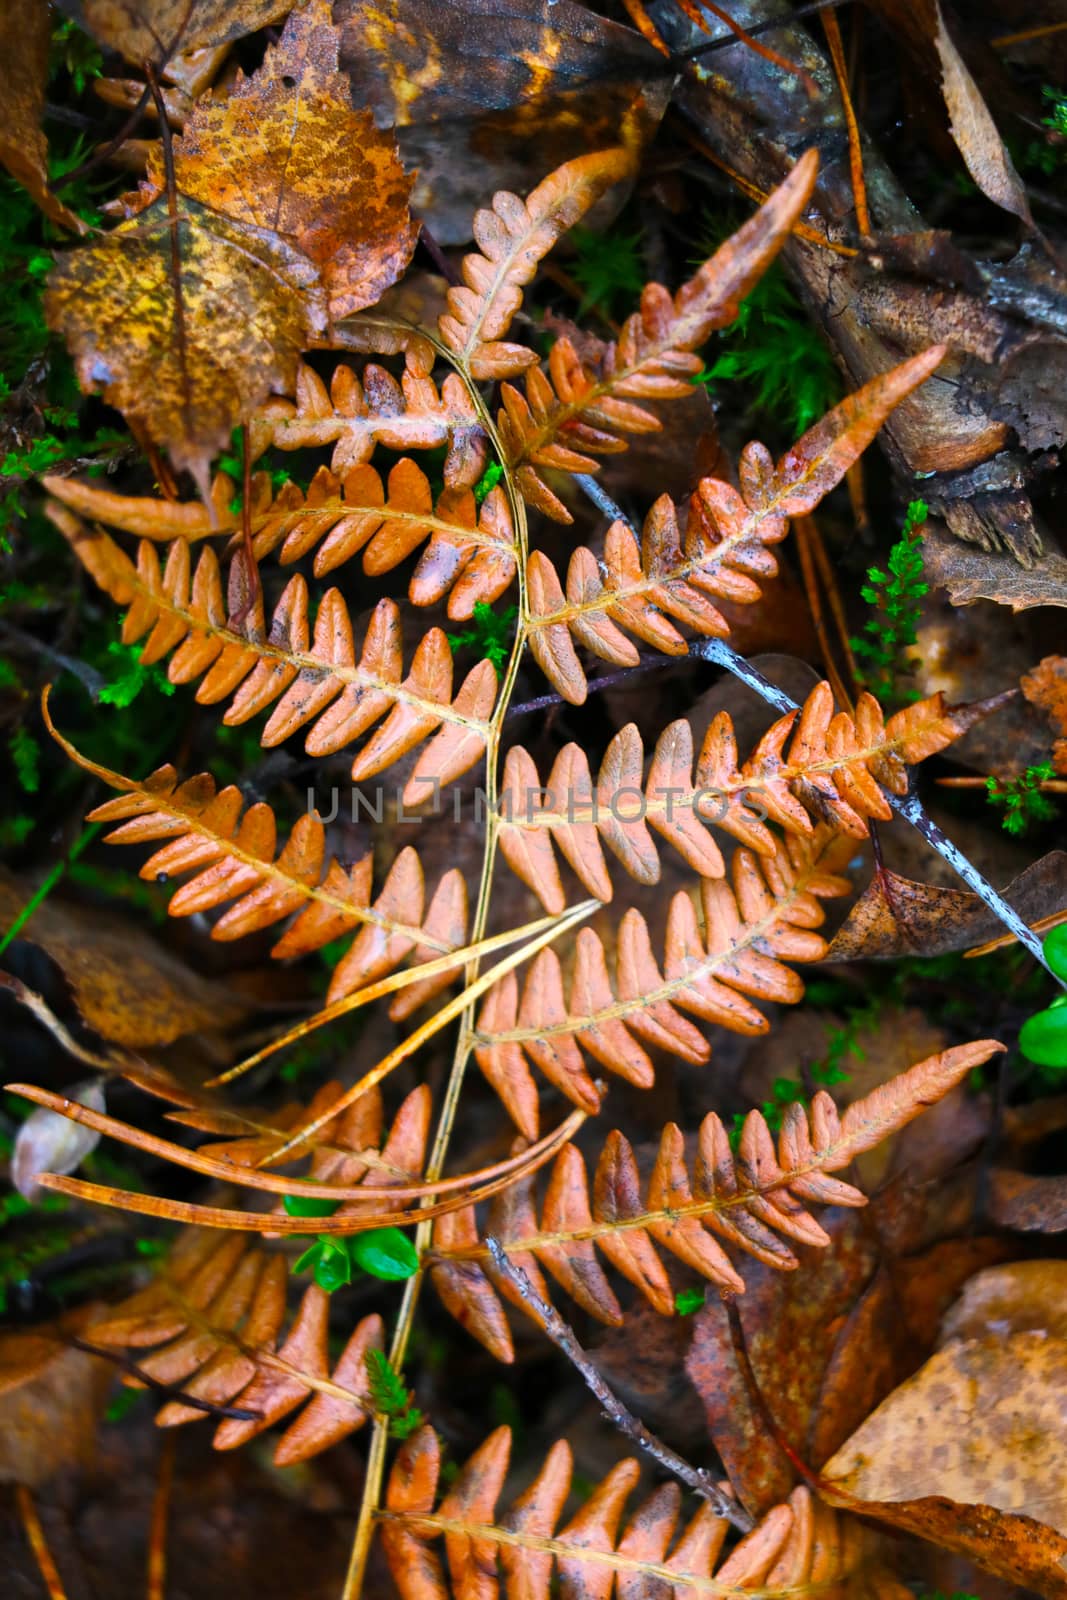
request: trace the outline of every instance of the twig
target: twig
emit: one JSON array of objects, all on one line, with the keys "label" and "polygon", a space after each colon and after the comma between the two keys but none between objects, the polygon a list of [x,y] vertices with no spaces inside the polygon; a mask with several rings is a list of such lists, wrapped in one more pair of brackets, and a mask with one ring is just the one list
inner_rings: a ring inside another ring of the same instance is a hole
[{"label": "twig", "polygon": [[175,1437],[172,1431],[165,1435],[161,1455],[156,1491],[153,1501],[147,1565],[146,1600],[165,1600],[167,1543],[167,1527],[173,1479]]},{"label": "twig", "polygon": [[8,946],[19,934],[71,865],[101,831],[102,823],[92,823],[82,831],[66,853],[54,866],[0,940],[0,956]]},{"label": "twig", "polygon": [[200,1398],[176,1386],[158,1379],[122,1352],[93,1344],[73,1335],[66,1335],[66,1342],[78,1350],[113,1363],[148,1388],[169,1399],[217,1418],[259,1422],[263,1420],[263,1413],[257,1410],[217,1404]]},{"label": "twig", "polygon": [[14,644],[41,657],[55,667],[69,672],[83,684],[95,705],[99,700],[100,693],[107,683],[107,677],[89,664],[55,649],[44,641],[6,621],[2,625],[2,635]]},{"label": "twig", "polygon": [[0,990],[10,993],[16,1002],[28,1009],[45,1028],[51,1032],[61,1046],[76,1059],[102,1072],[113,1072],[121,1066],[121,1058],[117,1056],[101,1056],[79,1043],[49,1007],[41,995],[27,987],[21,980],[6,972],[0,972]]},{"label": "twig", "polygon": [[494,1235],[487,1235],[486,1246],[496,1268],[511,1284],[536,1315],[548,1336],[569,1360],[603,1407],[607,1420],[662,1467],[707,1501],[714,1513],[745,1533],[753,1530],[754,1522],[730,1491],[724,1490],[705,1470],[694,1467],[651,1432],[614,1394],[579,1343],[572,1329],[537,1292],[525,1271],[510,1259],[503,1245]]},{"label": "twig", "polygon": [[47,1591],[49,1600],[67,1600],[67,1594],[48,1545],[32,1493],[25,1485],[16,1485],[16,1501],[20,1517]]}]

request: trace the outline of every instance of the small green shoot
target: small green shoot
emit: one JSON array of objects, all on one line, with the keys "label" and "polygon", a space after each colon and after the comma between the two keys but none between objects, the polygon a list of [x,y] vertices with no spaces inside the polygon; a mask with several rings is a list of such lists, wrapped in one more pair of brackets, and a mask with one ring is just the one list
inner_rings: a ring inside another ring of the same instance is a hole
[{"label": "small green shoot", "polygon": [[407,1439],[424,1421],[423,1413],[412,1404],[413,1394],[406,1386],[402,1374],[397,1373],[381,1350],[371,1349],[366,1352],[365,1361],[369,1380],[370,1396],[375,1412],[388,1419],[390,1435],[400,1441]]},{"label": "small green shoot", "polygon": [[139,647],[122,644],[118,641],[109,641],[106,654],[119,665],[118,675],[100,690],[99,703],[112,705],[120,709],[127,709],[137,698],[146,686],[151,685],[165,696],[173,695],[175,687],[158,665],[145,665],[141,663]]},{"label": "small green shoot", "polygon": [[[402,1281],[415,1275],[419,1265],[418,1254],[408,1237],[398,1228],[389,1227],[346,1236],[319,1234],[293,1265],[295,1274],[313,1270],[315,1283],[329,1293],[348,1284],[360,1273],[385,1281]],[[317,1198],[287,1195],[282,1200],[287,1215],[312,1218],[330,1216],[338,1209],[339,1203]]]},{"label": "small green shoot", "polygon": [[705,1305],[705,1290],[701,1288],[690,1288],[676,1293],[674,1302],[676,1312],[682,1316],[689,1316],[700,1310]]},{"label": "small green shoot", "polygon": [[473,493],[477,505],[481,506],[492,490],[503,478],[504,470],[500,462],[491,462],[487,467],[480,480],[474,486]]},{"label": "small green shoot", "polygon": [[1057,814],[1055,806],[1041,793],[1041,784],[1056,778],[1056,772],[1051,763],[1045,762],[1027,768],[1023,773],[1007,781],[990,776],[986,781],[986,792],[989,803],[1004,808],[1001,827],[1010,834],[1017,836],[1023,834],[1031,824],[1055,819]]},{"label": "small green shoot", "polygon": [[9,750],[19,785],[26,794],[37,794],[40,783],[40,744],[34,735],[23,725],[18,725],[9,739]]},{"label": "small green shoot", "polygon": [[[900,539],[893,545],[888,560],[888,572],[874,566],[867,571],[868,582],[861,591],[862,597],[873,610],[861,635],[850,640],[859,662],[863,686],[882,702],[901,697],[899,679],[912,669],[903,659],[904,650],[916,643],[923,599],[929,588],[923,573],[922,530],[928,516],[928,507],[922,499],[909,503]],[[916,699],[916,690],[904,691],[903,698]]]},{"label": "small green shoot", "polygon": [[642,290],[647,276],[640,253],[641,234],[636,233],[628,235],[616,232],[601,233],[582,227],[576,227],[569,234],[577,252],[571,274],[585,292],[575,314],[578,320],[593,306],[609,317],[626,312]]},{"label": "small green shoot", "polygon": [[498,672],[502,671],[509,655],[517,611],[513,605],[498,615],[489,604],[480,602],[474,606],[471,628],[460,633],[446,635],[453,653],[466,646],[474,650],[482,657],[489,660]]}]

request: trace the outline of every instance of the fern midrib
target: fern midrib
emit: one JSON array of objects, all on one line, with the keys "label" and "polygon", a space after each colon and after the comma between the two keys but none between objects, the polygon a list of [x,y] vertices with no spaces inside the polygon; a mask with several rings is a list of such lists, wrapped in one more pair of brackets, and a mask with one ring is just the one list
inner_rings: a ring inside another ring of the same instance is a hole
[{"label": "fern midrib", "polygon": [[655,1578],[678,1587],[689,1587],[708,1594],[732,1597],[747,1595],[749,1600],[782,1600],[815,1594],[825,1589],[840,1589],[845,1574],[839,1572],[832,1578],[773,1588],[720,1582],[715,1579],[679,1572],[667,1565],[645,1562],[593,1546],[569,1544],[558,1538],[511,1530],[498,1525],[475,1523],[431,1513],[418,1513],[382,1508],[375,1512],[376,1520],[392,1522],[413,1528],[547,1554],[576,1563],[597,1563],[621,1572]]},{"label": "fern midrib", "polygon": [[818,874],[818,863],[812,860],[807,877],[801,876],[795,880],[787,894],[775,900],[775,912],[759,922],[747,926],[744,938],[731,945],[728,951],[715,951],[689,969],[683,977],[670,980],[632,1000],[617,1001],[611,1006],[579,1018],[568,1017],[564,1022],[483,1034],[476,1031],[471,1037],[475,1046],[487,1046],[580,1033],[608,1021],[621,1020],[633,1012],[673,998],[701,978],[714,975],[719,967],[731,962],[785,922],[790,927],[784,914],[806,890],[805,883]]},{"label": "fern midrib", "polygon": [[[222,640],[224,649],[235,648],[260,660],[294,668],[296,672],[317,676],[321,681],[336,680],[341,686],[350,685],[386,693],[391,699],[415,709],[420,716],[454,724],[485,737],[489,724],[455,711],[450,703],[428,700],[397,684],[366,671],[357,665],[339,666],[309,654],[287,651],[266,641],[253,640],[226,627],[219,627],[178,602],[164,590],[154,590],[136,572],[128,576],[140,596],[159,611],[184,622],[187,635],[196,634]],[[273,698],[258,709],[274,703],[290,688],[291,681],[279,684]],[[146,626],[133,642],[139,642],[155,623]],[[212,661],[200,676],[204,676],[216,662]],[[185,641],[178,640],[169,654]],[[317,715],[311,723],[312,729],[320,719]],[[322,714],[332,708],[332,701]]]},{"label": "fern midrib", "polygon": [[[307,506],[276,510],[270,507],[255,517],[253,537],[257,538],[270,521],[331,516],[336,524],[351,515],[380,517],[380,526],[371,537],[377,537],[386,524],[395,522],[416,524],[460,542],[475,544],[499,554],[509,554],[515,559],[515,544],[505,542],[481,531],[478,527],[450,521],[434,513],[422,513],[412,510],[394,509],[388,504],[361,505],[344,501],[319,507]],[[320,538],[332,530],[323,528]]]}]

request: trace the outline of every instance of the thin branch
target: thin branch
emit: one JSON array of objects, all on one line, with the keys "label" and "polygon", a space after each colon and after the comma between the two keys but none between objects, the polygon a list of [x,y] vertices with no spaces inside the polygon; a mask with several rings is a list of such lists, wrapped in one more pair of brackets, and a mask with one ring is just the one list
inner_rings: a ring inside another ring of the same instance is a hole
[{"label": "thin branch", "polygon": [[501,1242],[493,1234],[486,1237],[486,1246],[496,1268],[511,1284],[535,1314],[548,1336],[569,1360],[603,1407],[606,1418],[639,1448],[708,1503],[715,1514],[746,1534],[754,1528],[754,1522],[730,1491],[725,1490],[703,1469],[695,1468],[650,1431],[615,1395],[578,1341],[572,1329],[537,1292],[525,1271],[510,1258]]},{"label": "thin branch", "polygon": [[47,1542],[32,1493],[26,1486],[18,1484],[15,1492],[18,1511],[50,1600],[67,1600],[67,1594]]},{"label": "thin branch", "polygon": [[146,1600],[165,1600],[167,1555],[167,1529],[173,1479],[175,1436],[172,1431],[165,1435],[161,1453],[158,1479],[152,1509],[147,1566]]},{"label": "thin branch", "polygon": [[123,1352],[95,1345],[76,1336],[68,1335],[66,1342],[78,1350],[113,1363],[145,1386],[168,1399],[220,1419],[231,1419],[241,1421],[263,1421],[263,1414],[257,1410],[217,1404],[200,1398],[155,1377]]}]

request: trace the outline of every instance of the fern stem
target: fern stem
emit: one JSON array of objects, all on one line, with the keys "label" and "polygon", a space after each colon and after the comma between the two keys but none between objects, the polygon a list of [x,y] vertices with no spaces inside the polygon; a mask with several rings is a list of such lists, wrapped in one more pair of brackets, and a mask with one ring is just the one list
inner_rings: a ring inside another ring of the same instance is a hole
[{"label": "fern stem", "polygon": [[[883,789],[888,802],[896,812],[915,827],[931,847],[943,858],[1034,958],[1062,985],[1044,957],[1041,940],[928,815],[916,795],[911,794],[903,798]],[[690,653],[724,667],[782,713],[800,709],[795,701],[772,683],[754,666],[721,640],[701,640],[690,645]]]}]

